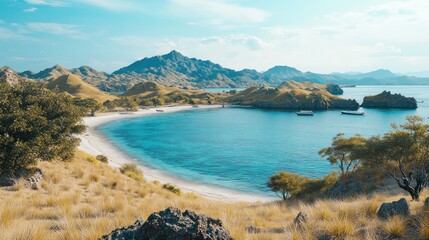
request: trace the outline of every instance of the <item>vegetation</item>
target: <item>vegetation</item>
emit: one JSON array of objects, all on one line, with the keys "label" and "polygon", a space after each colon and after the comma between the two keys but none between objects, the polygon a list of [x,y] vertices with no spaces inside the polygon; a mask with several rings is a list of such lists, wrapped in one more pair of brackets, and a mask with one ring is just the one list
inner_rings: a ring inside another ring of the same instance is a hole
[{"label": "vegetation", "polygon": [[319,151],[319,155],[323,157],[328,157],[327,160],[333,165],[338,165],[342,174],[344,175],[350,171],[353,171],[360,163],[359,159],[357,159],[351,154],[354,148],[361,146],[364,142],[365,138],[360,135],[356,135],[352,137],[348,138],[344,138],[344,133],[338,133],[337,136],[333,138],[332,145]]},{"label": "vegetation", "polygon": [[320,179],[313,179],[298,175],[293,173],[285,172],[280,172],[270,177],[267,186],[280,197],[284,200],[291,198],[292,196],[297,197],[308,197],[322,194],[327,190],[334,185],[337,180],[337,177],[335,171],[325,177]]},{"label": "vegetation", "polygon": [[125,164],[120,167],[120,172],[125,175],[135,180],[139,181],[143,181],[143,172],[139,169],[137,165],[133,164]]},{"label": "vegetation", "polygon": [[351,153],[363,163],[365,167],[374,167],[378,169],[394,179],[400,188],[406,191],[411,195],[412,199],[418,201],[423,188],[427,186],[429,178],[428,174],[429,162],[429,124],[423,123],[422,117],[410,116],[405,124],[398,126],[392,124],[393,130],[381,136],[375,136],[368,138],[362,146],[354,149]]},{"label": "vegetation", "polygon": [[90,116],[95,116],[95,114],[96,112],[101,110],[104,108],[103,105],[98,102],[94,99],[93,98],[89,98],[83,99],[79,97],[78,97],[74,99],[74,104],[83,108],[88,112],[90,113]]},{"label": "vegetation", "polygon": [[102,155],[97,155],[96,158],[97,160],[104,163],[108,163],[108,158],[106,156]]},{"label": "vegetation", "polygon": [[[342,236],[337,239],[386,239],[385,231],[393,235],[402,234],[404,239],[427,239],[428,235],[429,212],[423,211],[421,202],[411,202],[411,212],[418,221],[412,223],[406,219],[398,222],[408,230],[401,233],[401,229],[395,229],[394,226],[401,227],[397,224],[393,224],[395,220],[382,221],[376,216],[376,212],[381,203],[397,200],[405,195],[398,193],[391,196],[380,193],[372,195],[371,198],[360,196],[345,200],[318,200],[311,202],[298,201],[263,203],[231,203],[204,198],[192,193],[183,192],[177,195],[157,184],[148,181],[140,182],[131,179],[105,164],[98,164],[87,161],[85,155],[76,154],[76,158],[67,162],[41,162],[37,165],[45,175],[38,190],[29,189],[20,181],[16,186],[0,188],[0,239],[16,240],[23,239],[54,239],[73,240],[77,239],[92,240],[110,232],[114,229],[132,224],[138,219],[145,220],[150,214],[172,206],[185,210],[189,209],[198,213],[220,219],[235,239],[247,239],[251,240],[262,239],[317,239],[321,236]],[[299,228],[292,222],[300,211],[306,213],[309,219]],[[262,230],[253,234],[245,229],[251,226]],[[429,191],[422,191],[422,197],[429,197]]]},{"label": "vegetation", "polygon": [[83,109],[75,105],[73,99],[69,96],[65,94],[57,94],[44,88],[43,85],[30,82],[24,82],[11,88],[8,84],[0,84],[0,128],[0,174],[14,174],[19,170],[36,164],[38,160],[46,161],[55,159],[66,160],[70,160],[73,156],[75,149],[79,143],[79,139],[73,136],[83,132],[85,127],[81,122],[81,118],[84,113]]},{"label": "vegetation", "polygon": [[169,191],[178,195],[182,194],[181,193],[181,189],[171,184],[167,183],[165,184],[163,184],[162,187],[163,188]]}]

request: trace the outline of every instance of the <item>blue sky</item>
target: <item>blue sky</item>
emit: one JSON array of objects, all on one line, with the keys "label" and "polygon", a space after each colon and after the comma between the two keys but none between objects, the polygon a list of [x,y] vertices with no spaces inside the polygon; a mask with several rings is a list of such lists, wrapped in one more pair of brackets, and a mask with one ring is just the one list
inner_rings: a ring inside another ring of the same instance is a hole
[{"label": "blue sky", "polygon": [[207,59],[233,69],[251,68],[263,71],[275,65],[289,65],[305,71],[328,73],[338,71],[367,71],[384,68],[399,72],[407,72],[429,70],[429,0],[400,0],[396,1],[376,0],[304,0],[298,1],[276,0],[128,0],[0,0],[0,66],[7,65],[19,71],[28,70],[38,71],[59,63],[69,68],[88,65],[100,70],[111,72],[144,57],[163,54],[175,49],[190,57]]}]

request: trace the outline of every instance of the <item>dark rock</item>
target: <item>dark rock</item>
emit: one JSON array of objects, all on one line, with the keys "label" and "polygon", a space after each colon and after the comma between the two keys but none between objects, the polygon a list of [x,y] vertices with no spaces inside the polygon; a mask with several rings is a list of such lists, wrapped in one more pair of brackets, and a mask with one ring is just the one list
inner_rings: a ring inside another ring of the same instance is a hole
[{"label": "dark rock", "polygon": [[40,168],[36,168],[34,169],[23,169],[19,170],[14,174],[4,174],[0,176],[0,187],[11,186],[12,186],[16,183],[18,179],[23,178],[26,180],[26,186],[34,190],[35,190],[39,189],[41,180],[45,177],[44,176]]},{"label": "dark rock", "polygon": [[294,224],[300,225],[306,223],[308,218],[307,214],[303,213],[304,212],[299,212],[299,213],[294,220]]},{"label": "dark rock", "polygon": [[392,216],[396,215],[400,215],[406,217],[410,215],[409,203],[407,202],[405,198],[401,198],[399,201],[395,201],[390,203],[383,203],[377,213],[377,215],[381,218],[386,219]]},{"label": "dark rock", "polygon": [[132,240],[149,239],[154,240],[159,239],[192,240],[192,239],[199,240],[209,239],[212,240],[223,240],[232,239],[229,232],[222,226],[221,220],[208,218],[203,215],[198,215],[191,211],[186,211],[182,213],[179,209],[171,207],[163,211],[150,215],[146,222],[140,221],[136,221],[136,223],[126,228],[117,229],[108,235],[102,237],[101,240]]},{"label": "dark rock", "polygon": [[361,107],[372,108],[389,108],[410,109],[416,109],[417,107],[417,102],[415,98],[410,97],[406,97],[400,94],[393,94],[392,95],[390,91],[383,91],[383,92],[377,95],[373,96],[366,96],[363,101]]},{"label": "dark rock", "polygon": [[330,93],[334,95],[341,95],[345,92],[343,90],[339,85],[335,84],[329,84],[326,86],[326,90]]},{"label": "dark rock", "polygon": [[424,204],[425,207],[429,207],[429,197],[425,199]]}]

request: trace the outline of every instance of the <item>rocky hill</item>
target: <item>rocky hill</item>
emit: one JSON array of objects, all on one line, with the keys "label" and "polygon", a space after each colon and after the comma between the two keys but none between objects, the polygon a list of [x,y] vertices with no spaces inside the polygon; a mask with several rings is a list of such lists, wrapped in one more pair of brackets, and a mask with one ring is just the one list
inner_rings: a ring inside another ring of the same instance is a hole
[{"label": "rocky hill", "polygon": [[415,98],[411,97],[406,97],[400,94],[393,94],[389,91],[383,91],[383,92],[377,95],[373,96],[367,96],[365,97],[361,106],[363,107],[370,108],[390,108],[411,109],[416,109],[417,107],[417,102]]},{"label": "rocky hill", "polygon": [[48,82],[47,88],[52,90],[55,89],[59,90],[61,92],[66,92],[74,96],[84,98],[92,98],[100,102],[103,102],[107,100],[113,100],[118,98],[114,96],[101,91],[90,84],[86,83],[77,76],[73,74],[66,74],[59,77]]},{"label": "rocky hill", "polygon": [[19,75],[15,71],[8,67],[3,67],[1,68],[0,69],[0,83],[6,83],[13,86],[14,85],[18,84],[21,81],[28,80],[28,79]]},{"label": "rocky hill", "polygon": [[351,109],[353,110],[358,109],[359,105],[355,100],[346,100],[329,93],[326,89],[328,85],[315,84],[308,82],[303,82],[289,81],[282,84],[277,88],[265,87],[252,87],[226,99],[232,104],[247,105],[263,108],[288,109],[307,110],[345,109]]}]

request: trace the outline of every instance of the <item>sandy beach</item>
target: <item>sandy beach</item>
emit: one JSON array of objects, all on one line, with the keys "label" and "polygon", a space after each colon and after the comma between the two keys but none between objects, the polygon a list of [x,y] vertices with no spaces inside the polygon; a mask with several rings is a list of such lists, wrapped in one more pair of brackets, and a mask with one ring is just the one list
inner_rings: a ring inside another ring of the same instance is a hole
[{"label": "sandy beach", "polygon": [[[267,202],[275,199],[267,196],[252,194],[248,194],[219,187],[190,181],[184,180],[153,168],[147,166],[143,163],[132,157],[117,147],[104,136],[95,130],[96,127],[105,123],[122,119],[141,117],[154,114],[167,114],[179,111],[196,109],[191,106],[176,106],[172,107],[153,108],[145,110],[140,110],[137,112],[129,114],[112,113],[100,114],[95,117],[85,117],[84,121],[87,126],[86,134],[80,135],[81,141],[79,149],[93,155],[104,155],[108,157],[110,166],[117,168],[126,163],[135,163],[143,170],[145,179],[149,181],[158,181],[162,183],[170,183],[179,187],[186,192],[192,192],[208,198],[231,202],[243,201],[244,202],[256,202],[258,201]],[[221,106],[200,106],[200,108],[218,108]],[[161,109],[165,112],[161,113],[157,112],[156,109]]]}]

